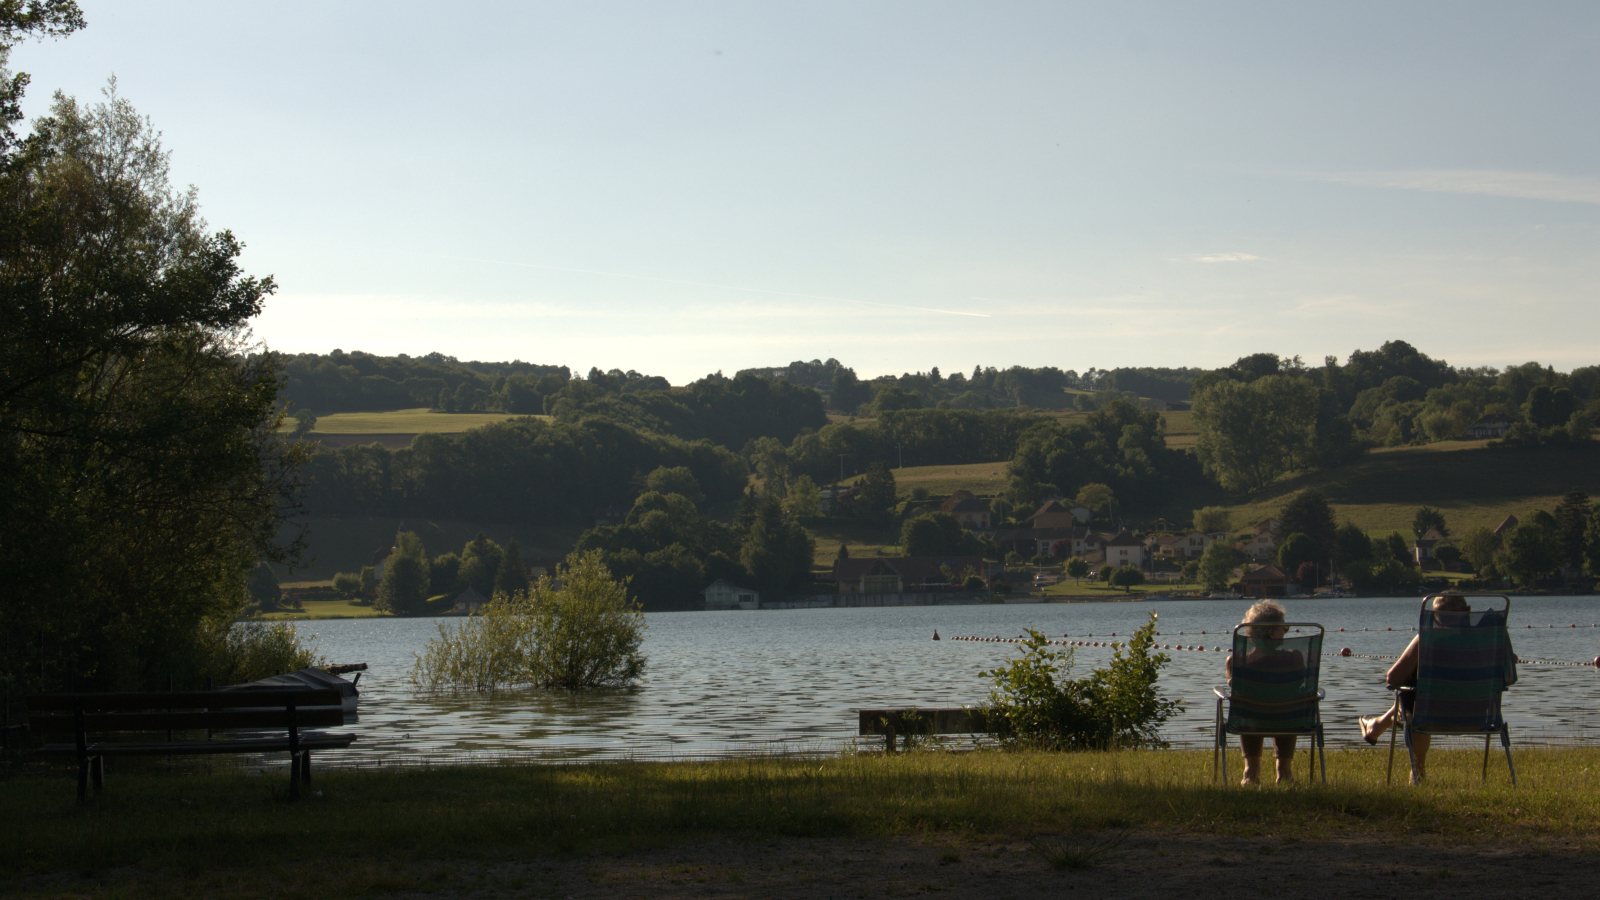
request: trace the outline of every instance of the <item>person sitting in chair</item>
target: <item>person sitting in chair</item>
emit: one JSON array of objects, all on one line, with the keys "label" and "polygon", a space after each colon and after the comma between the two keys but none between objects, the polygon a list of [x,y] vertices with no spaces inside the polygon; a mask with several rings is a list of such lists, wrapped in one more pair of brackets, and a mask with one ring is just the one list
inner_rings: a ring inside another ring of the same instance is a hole
[{"label": "person sitting in chair", "polygon": [[[1414,709],[1416,697],[1414,690],[1400,693],[1398,702],[1382,715],[1360,717],[1358,721],[1363,738],[1370,744],[1376,744],[1378,740],[1389,728],[1394,726],[1402,711],[1409,716]],[[1386,685],[1392,690],[1404,687],[1416,688],[1421,639],[1420,634],[1413,638],[1385,676]],[[1456,594],[1443,594],[1433,600],[1434,619],[1441,624],[1452,624],[1449,620],[1459,618],[1463,623],[1472,610],[1463,596]],[[1412,784],[1420,784],[1425,774],[1425,761],[1431,741],[1430,734],[1414,733],[1412,737],[1412,749],[1416,764],[1410,778]],[[1479,627],[1498,627],[1499,619],[1492,615],[1486,615]],[[1508,647],[1509,659],[1514,665],[1517,656]]]},{"label": "person sitting in chair", "polygon": [[[1248,667],[1288,670],[1305,670],[1306,664],[1303,654],[1297,650],[1284,650],[1277,644],[1287,635],[1286,614],[1281,604],[1271,600],[1262,600],[1250,606],[1241,623],[1254,626],[1246,631],[1253,643],[1243,663]],[[1261,757],[1264,741],[1262,735],[1240,734],[1240,743],[1244,761],[1244,772],[1241,785],[1256,785],[1259,779]],[[1292,781],[1292,763],[1298,737],[1294,735],[1274,736],[1276,777],[1279,783]],[[1225,671],[1228,681],[1232,682],[1234,661],[1231,652],[1225,662]]]}]

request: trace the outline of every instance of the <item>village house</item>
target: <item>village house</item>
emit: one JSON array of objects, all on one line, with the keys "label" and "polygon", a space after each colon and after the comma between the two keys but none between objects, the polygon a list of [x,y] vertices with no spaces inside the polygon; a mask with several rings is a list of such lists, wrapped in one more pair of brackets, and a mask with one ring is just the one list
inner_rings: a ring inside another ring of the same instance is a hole
[{"label": "village house", "polygon": [[1493,413],[1482,417],[1471,424],[1457,437],[1461,440],[1477,440],[1503,437],[1516,422],[1510,415],[1499,413]]},{"label": "village house", "polygon": [[480,611],[490,601],[470,586],[458,596],[452,608],[453,612],[469,614]]},{"label": "village house", "polygon": [[1420,568],[1426,571],[1439,568],[1433,556],[1433,549],[1447,538],[1435,527],[1430,527],[1422,537],[1414,541],[1413,548],[1415,561]]},{"label": "village house", "polygon": [[1287,595],[1288,578],[1277,566],[1265,565],[1245,573],[1241,580],[1243,596],[1254,598],[1283,597]]},{"label": "village house", "polygon": [[727,610],[736,609],[751,610],[759,608],[759,593],[755,590],[736,586],[723,579],[717,579],[701,592],[704,597],[704,609],[709,610]]},{"label": "village house", "polygon": [[989,502],[978,498],[967,490],[957,490],[940,505],[940,510],[954,516],[962,526],[967,529],[985,531],[990,530],[991,514]]},{"label": "village house", "polygon": [[1280,525],[1280,521],[1276,518],[1270,517],[1260,521],[1253,526],[1253,530],[1256,535],[1268,534],[1275,537],[1278,532]]},{"label": "village house", "polygon": [[1205,549],[1215,542],[1215,537],[1195,531],[1186,534],[1172,535],[1164,535],[1154,539],[1151,545],[1153,555],[1171,559],[1194,559],[1203,556]]},{"label": "village house", "polygon": [[1130,534],[1127,530],[1123,529],[1103,542],[1104,564],[1117,567],[1128,566],[1147,568],[1148,560],[1144,543]]},{"label": "village house", "polygon": [[[984,577],[986,570],[982,557],[868,557],[835,559],[830,580],[837,582],[840,593],[903,593],[928,585],[951,585],[953,577],[960,577],[969,572]],[[947,567],[950,574],[944,574]]]},{"label": "village house", "polygon": [[1073,510],[1066,506],[1059,500],[1052,499],[1046,502],[1033,514],[1029,517],[1032,527],[1036,529],[1049,528],[1064,528],[1076,526],[1080,520]]}]

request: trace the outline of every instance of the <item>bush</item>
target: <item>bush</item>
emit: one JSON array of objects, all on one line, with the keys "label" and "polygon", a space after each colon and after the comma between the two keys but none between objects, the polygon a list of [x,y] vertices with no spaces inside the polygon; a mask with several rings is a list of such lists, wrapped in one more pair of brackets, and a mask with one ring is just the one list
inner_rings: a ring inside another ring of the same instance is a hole
[{"label": "bush", "polygon": [[489,691],[512,686],[579,688],[627,684],[641,675],[646,661],[639,651],[646,625],[637,601],[629,599],[626,582],[617,580],[603,564],[599,550],[570,556],[555,580],[543,576],[528,592],[496,596],[480,615],[474,615],[454,628],[441,624],[438,635],[418,657],[410,676],[413,686],[425,690],[464,688]]},{"label": "bush", "polygon": [[966,590],[975,592],[982,591],[986,588],[983,578],[975,574],[966,577],[963,582],[963,586]]},{"label": "bush", "polygon": [[1110,665],[1076,681],[1069,677],[1074,656],[1073,649],[1053,650],[1046,636],[1031,628],[1021,646],[1025,653],[1003,668],[979,673],[993,679],[988,710],[992,729],[1007,744],[1045,749],[1105,749],[1166,746],[1158,737],[1159,727],[1182,708],[1177,701],[1162,699],[1155,689],[1160,670],[1170,659],[1166,654],[1152,652],[1157,617],[1153,613],[1149,621],[1132,635],[1123,647],[1116,647]]},{"label": "bush", "polygon": [[360,575],[356,573],[341,572],[334,575],[332,583],[335,590],[356,596],[362,592],[362,580]]},{"label": "bush", "polygon": [[230,618],[205,620],[197,636],[196,670],[201,676],[210,677],[217,686],[243,683],[324,663],[312,650],[302,645],[293,624],[252,619],[237,622]]}]

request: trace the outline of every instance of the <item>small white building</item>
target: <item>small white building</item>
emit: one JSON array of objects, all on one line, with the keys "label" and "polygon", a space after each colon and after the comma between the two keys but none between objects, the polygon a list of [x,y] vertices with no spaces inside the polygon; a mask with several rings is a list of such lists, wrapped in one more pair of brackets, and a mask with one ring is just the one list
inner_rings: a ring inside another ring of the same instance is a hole
[{"label": "small white building", "polygon": [[453,611],[468,614],[479,611],[490,602],[474,589],[470,586],[458,596],[453,607]]},{"label": "small white building", "polygon": [[705,599],[705,610],[747,609],[745,610],[759,609],[759,595],[757,591],[732,585],[724,579],[718,579],[702,591]]}]

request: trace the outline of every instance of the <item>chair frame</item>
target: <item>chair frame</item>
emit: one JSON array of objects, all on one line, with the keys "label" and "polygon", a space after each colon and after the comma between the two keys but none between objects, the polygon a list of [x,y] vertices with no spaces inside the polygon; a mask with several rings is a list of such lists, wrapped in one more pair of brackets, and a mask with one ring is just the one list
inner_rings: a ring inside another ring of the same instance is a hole
[{"label": "chair frame", "polygon": [[[1277,732],[1233,731],[1228,730],[1224,707],[1225,701],[1231,705],[1232,689],[1226,686],[1213,687],[1213,692],[1216,697],[1216,734],[1213,758],[1213,781],[1217,781],[1219,770],[1222,778],[1227,779],[1228,734],[1248,734],[1261,737],[1306,736],[1314,739],[1315,749],[1312,764],[1314,771],[1320,761],[1321,782],[1327,784],[1324,730],[1320,712],[1320,702],[1327,696],[1320,684],[1320,660],[1318,678],[1319,685],[1312,701],[1313,723],[1308,729]],[[1321,624],[1305,622],[1286,622],[1282,623],[1247,623],[1236,626],[1230,640],[1235,642],[1240,629],[1270,625],[1292,629],[1303,628],[1315,628],[1320,636],[1325,636],[1326,630]]]},{"label": "chair frame", "polygon": [[[1499,720],[1499,727],[1481,730],[1455,730],[1437,731],[1416,729],[1414,721],[1414,713],[1407,713],[1401,697],[1418,692],[1416,687],[1405,686],[1394,689],[1394,704],[1401,720],[1401,727],[1392,727],[1386,778],[1386,785],[1391,783],[1397,741],[1400,732],[1404,731],[1404,738],[1413,773],[1418,769],[1413,739],[1414,734],[1426,734],[1430,736],[1474,736],[1481,733],[1484,738],[1484,755],[1482,764],[1481,781],[1486,784],[1492,737],[1498,733],[1508,762],[1508,768],[1513,786],[1517,784],[1515,769],[1510,747],[1509,728],[1500,710],[1500,698],[1496,698],[1496,716]],[[1509,629],[1510,597],[1503,594],[1479,593],[1451,594],[1467,598],[1481,597],[1502,599],[1505,604],[1503,611]],[[1424,598],[1419,615],[1418,640],[1421,636],[1420,624],[1421,615],[1432,611],[1431,604],[1435,598],[1443,595],[1431,594]],[[1420,670],[1420,644],[1418,664]]]}]

